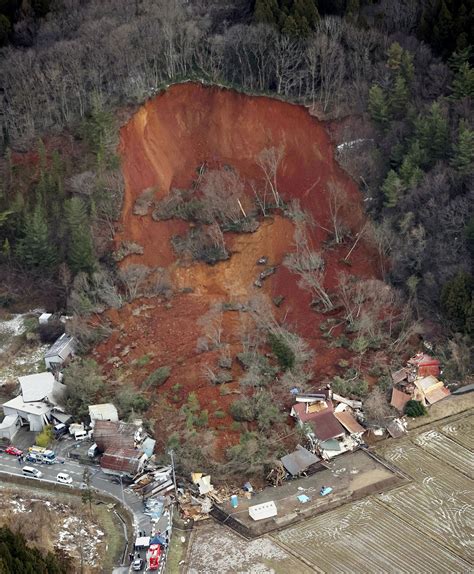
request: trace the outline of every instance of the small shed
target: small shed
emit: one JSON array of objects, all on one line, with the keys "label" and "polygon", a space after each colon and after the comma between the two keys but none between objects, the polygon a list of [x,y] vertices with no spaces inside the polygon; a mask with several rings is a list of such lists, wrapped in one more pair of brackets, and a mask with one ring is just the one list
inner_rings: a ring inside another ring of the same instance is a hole
[{"label": "small shed", "polygon": [[45,358],[45,363],[47,368],[53,370],[61,366],[70,355],[74,354],[76,347],[76,343],[75,338],[64,333],[57,339],[46,353]]},{"label": "small shed", "polygon": [[111,403],[104,403],[102,404],[90,405],[88,408],[91,421],[91,427],[94,428],[96,421],[103,421],[116,422],[119,420],[117,408]]},{"label": "small shed", "polygon": [[252,506],[248,507],[249,515],[252,519],[256,521],[265,519],[277,516],[277,508],[274,501],[267,502]]},{"label": "small shed", "polygon": [[38,317],[39,323],[40,325],[44,325],[47,324],[52,316],[52,313],[45,313],[47,312],[40,314],[39,319]]},{"label": "small shed", "polygon": [[313,465],[321,461],[321,459],[300,445],[297,446],[295,451],[284,456],[280,459],[284,467],[292,476],[296,476],[308,470]]}]

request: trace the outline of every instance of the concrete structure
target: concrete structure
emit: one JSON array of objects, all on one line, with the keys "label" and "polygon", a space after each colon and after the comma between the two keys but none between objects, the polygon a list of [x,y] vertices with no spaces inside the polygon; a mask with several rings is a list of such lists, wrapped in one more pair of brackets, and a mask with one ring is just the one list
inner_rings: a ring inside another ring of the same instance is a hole
[{"label": "concrete structure", "polygon": [[104,403],[102,404],[90,405],[88,408],[91,421],[91,427],[94,428],[96,421],[104,421],[117,422],[119,419],[117,410],[115,406],[111,403]]},{"label": "concrete structure", "polygon": [[3,410],[6,417],[18,417],[21,425],[28,424],[31,431],[39,432],[47,425],[52,422],[52,411],[58,412],[62,410],[61,406],[65,393],[65,386],[58,382],[51,372],[45,372],[19,377],[21,391],[20,395],[3,404]]},{"label": "concrete structure", "polygon": [[19,415],[6,415],[3,420],[0,424],[0,439],[7,439],[11,442],[21,425],[21,421]]},{"label": "concrete structure", "polygon": [[38,401],[24,402],[23,397],[21,395],[3,404],[3,409],[5,416],[18,416],[21,420],[21,424],[28,424],[31,431],[39,432],[43,430],[44,426],[50,424],[49,414],[51,413],[52,407],[44,402]]},{"label": "concrete structure", "polygon": [[59,368],[69,356],[74,354],[76,347],[76,341],[73,337],[65,333],[59,337],[47,352],[45,356],[45,363],[47,368],[53,370]]}]

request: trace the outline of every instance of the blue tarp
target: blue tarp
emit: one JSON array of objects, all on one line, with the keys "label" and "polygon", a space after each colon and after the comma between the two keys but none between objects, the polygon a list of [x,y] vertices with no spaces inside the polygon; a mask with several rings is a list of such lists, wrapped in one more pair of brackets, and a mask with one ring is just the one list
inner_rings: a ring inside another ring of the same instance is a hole
[{"label": "blue tarp", "polygon": [[166,545],[166,541],[160,536],[156,535],[154,537],[150,539],[150,546],[156,544],[158,544],[164,546]]}]

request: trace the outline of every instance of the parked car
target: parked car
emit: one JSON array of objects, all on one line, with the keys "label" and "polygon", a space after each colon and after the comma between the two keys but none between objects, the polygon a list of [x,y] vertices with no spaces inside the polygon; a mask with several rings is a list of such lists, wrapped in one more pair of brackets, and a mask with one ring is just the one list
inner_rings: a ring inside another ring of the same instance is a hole
[{"label": "parked car", "polygon": [[10,445],[5,449],[5,453],[15,456],[21,456],[23,453],[23,451],[17,448],[12,445]]},{"label": "parked car", "polygon": [[57,482],[63,484],[68,484],[68,485],[72,484],[73,480],[71,476],[69,474],[65,473],[58,473],[57,477],[56,478]]},{"label": "parked car", "polygon": [[135,571],[140,571],[143,569],[144,565],[144,560],[142,559],[137,559],[133,561],[132,566],[132,570]]}]

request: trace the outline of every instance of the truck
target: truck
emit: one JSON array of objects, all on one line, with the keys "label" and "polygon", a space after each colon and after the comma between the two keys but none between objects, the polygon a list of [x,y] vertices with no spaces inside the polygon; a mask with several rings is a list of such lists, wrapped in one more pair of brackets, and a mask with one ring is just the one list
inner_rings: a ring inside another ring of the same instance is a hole
[{"label": "truck", "polygon": [[28,448],[28,453],[26,456],[27,461],[45,464],[54,464],[56,461],[56,457],[55,452],[49,449],[42,447],[37,446],[33,446]]}]

